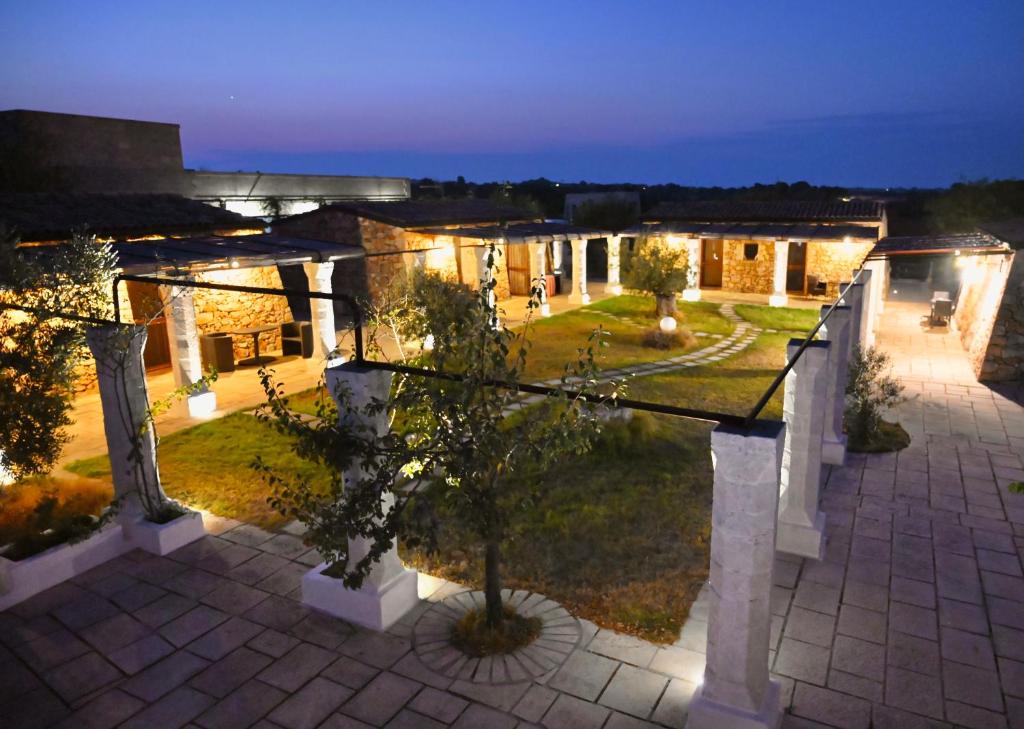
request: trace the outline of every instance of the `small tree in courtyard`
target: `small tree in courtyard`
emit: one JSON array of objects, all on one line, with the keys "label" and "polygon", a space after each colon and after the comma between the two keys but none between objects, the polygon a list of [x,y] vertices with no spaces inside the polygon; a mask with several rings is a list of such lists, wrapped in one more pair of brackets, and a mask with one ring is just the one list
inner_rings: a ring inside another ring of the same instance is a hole
[{"label": "small tree in courtyard", "polygon": [[[69,414],[78,374],[76,369],[85,355],[83,323],[66,319],[0,308],[0,412],[4,421],[0,433],[0,474],[6,472],[16,479],[50,471],[67,439],[65,429],[71,422]],[[114,275],[115,258],[110,246],[97,244],[93,237],[76,233],[71,241],[58,246],[19,248],[16,235],[0,230],[0,301],[46,312],[59,312],[98,318],[110,318],[112,308],[109,285]]]},{"label": "small tree in courtyard", "polygon": [[677,311],[676,302],[677,294],[686,286],[688,268],[685,251],[672,247],[662,239],[654,238],[641,238],[636,243],[633,253],[626,260],[624,282],[627,287],[652,294],[656,300],[656,314],[659,318],[672,315]]},{"label": "small tree in courtyard", "polygon": [[[306,423],[288,411],[281,389],[265,374],[270,419],[281,429],[297,436],[296,452],[328,465],[335,476],[328,493],[272,473],[277,508],[309,525],[311,539],[349,586],[357,586],[399,535],[412,546],[436,547],[441,504],[456,519],[472,526],[484,548],[486,611],[481,622],[491,635],[514,629],[515,620],[502,608],[500,571],[502,544],[512,512],[532,507],[540,496],[535,485],[524,485],[510,476],[527,467],[546,466],[570,454],[586,452],[599,428],[596,406],[563,393],[545,398],[542,403],[522,408],[515,385],[523,379],[529,352],[530,318],[519,332],[496,324],[496,312],[489,302],[494,280],[475,291],[429,274],[419,274],[409,296],[411,314],[403,325],[405,336],[420,341],[432,335],[433,349],[421,351],[412,363],[439,373],[457,374],[458,379],[412,375],[397,375],[389,402],[376,401],[365,409],[364,418],[352,419],[349,393],[338,393],[343,417],[338,422]],[[577,360],[566,364],[562,382],[587,394],[599,390],[594,349],[602,343],[598,330],[579,348]],[[382,436],[343,423],[379,417],[394,412],[394,430]],[[347,539],[358,535],[375,541],[375,547],[356,564],[346,562]],[[342,485],[340,473],[358,460],[362,478]],[[539,289],[531,295],[530,313],[539,306]],[[382,509],[382,502],[393,496],[394,506]],[[613,386],[604,392],[611,398],[616,392]]]},{"label": "small tree in courtyard", "polygon": [[857,452],[872,452],[897,450],[909,444],[909,437],[899,425],[884,421],[882,415],[885,410],[894,407],[903,401],[903,386],[888,373],[891,366],[889,356],[873,347],[864,350],[856,344],[851,354],[847,380],[844,425],[849,441],[850,450]]}]

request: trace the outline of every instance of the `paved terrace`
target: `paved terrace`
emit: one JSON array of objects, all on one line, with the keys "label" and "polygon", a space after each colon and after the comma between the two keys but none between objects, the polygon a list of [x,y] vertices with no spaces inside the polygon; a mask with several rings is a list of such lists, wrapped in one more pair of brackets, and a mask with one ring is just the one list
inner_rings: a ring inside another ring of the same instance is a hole
[{"label": "paved terrace", "polygon": [[[372,634],[309,612],[297,601],[300,576],[318,558],[292,533],[270,534],[246,525],[210,520],[215,534],[164,559],[133,552],[0,614],[0,724],[4,727],[325,727],[329,729],[376,727],[587,728],[683,727],[688,700],[702,676],[706,605],[699,599],[677,645],[661,647],[605,631],[582,620],[582,640],[561,668],[532,683],[483,686],[442,678],[420,666],[409,644],[415,612],[387,635]],[[773,672],[783,685],[787,727],[1024,727],[1024,583],[1019,555],[1024,545],[1024,497],[1007,493],[1007,483],[1024,477],[1024,412],[1016,402],[974,382],[954,336],[924,333],[919,324],[922,305],[889,303],[878,342],[895,356],[910,399],[898,412],[915,443],[899,455],[852,457],[846,467],[830,469],[823,498],[828,517],[828,547],[825,561],[778,560],[774,598]],[[421,576],[421,594],[428,602],[452,594],[456,586]]]}]

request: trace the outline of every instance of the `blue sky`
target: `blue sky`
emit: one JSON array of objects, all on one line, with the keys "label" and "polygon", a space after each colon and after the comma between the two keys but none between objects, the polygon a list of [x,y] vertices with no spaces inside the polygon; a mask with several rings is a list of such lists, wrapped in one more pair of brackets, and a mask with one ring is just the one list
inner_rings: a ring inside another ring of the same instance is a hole
[{"label": "blue sky", "polygon": [[784,179],[850,185],[944,185],[961,179],[1024,177],[1024,1],[898,0],[845,3],[793,0],[710,2],[603,1],[431,2],[50,2],[0,3],[0,108],[28,108],[179,122],[187,165],[219,169],[511,179],[545,176],[555,179],[735,185]]}]

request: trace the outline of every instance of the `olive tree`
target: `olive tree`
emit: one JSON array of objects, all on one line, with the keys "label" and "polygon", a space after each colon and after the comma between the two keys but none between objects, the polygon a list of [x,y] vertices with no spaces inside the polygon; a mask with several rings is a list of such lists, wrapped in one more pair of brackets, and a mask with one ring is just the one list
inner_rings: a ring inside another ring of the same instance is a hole
[{"label": "olive tree", "polygon": [[25,311],[0,308],[0,411],[3,415],[3,426],[0,430],[0,474],[5,472],[15,479],[50,471],[68,438],[66,431],[80,363],[85,355],[83,323],[49,315],[55,312],[109,320],[112,308],[109,284],[115,271],[115,257],[109,245],[98,244],[93,237],[77,232],[69,242],[52,246],[19,247],[17,235],[0,230],[0,303],[14,304],[34,311]]},{"label": "olive tree", "polygon": [[631,255],[626,258],[625,265],[624,284],[629,288],[652,294],[656,300],[656,315],[660,317],[671,316],[676,312],[676,295],[686,286],[688,269],[685,251],[672,247],[661,238],[639,238]]},{"label": "olive tree", "polygon": [[[529,466],[542,468],[573,453],[585,453],[600,428],[597,407],[580,395],[599,392],[594,349],[603,343],[603,333],[597,329],[564,367],[561,390],[537,403],[523,405],[518,385],[526,376],[533,313],[540,305],[540,288],[533,289],[527,323],[516,331],[499,324],[490,298],[495,281],[484,282],[478,292],[431,274],[419,274],[409,294],[408,316],[401,327],[409,340],[422,341],[432,336],[433,348],[422,348],[410,362],[436,375],[397,374],[388,401],[375,400],[363,408],[362,417],[348,417],[354,407],[347,392],[336,392],[341,417],[311,422],[289,411],[283,390],[268,371],[263,373],[268,402],[263,417],[294,437],[296,453],[328,466],[333,482],[325,489],[257,464],[274,486],[273,504],[284,513],[307,524],[309,537],[331,566],[328,572],[344,579],[347,586],[356,587],[399,536],[408,544],[436,550],[440,523],[438,506],[443,503],[447,514],[471,526],[481,541],[485,563],[486,626],[495,631],[504,623],[500,572],[502,545],[512,513],[532,506],[540,496],[538,485],[524,485],[510,476]],[[347,562],[347,539],[356,536],[374,540],[374,548],[355,564]],[[382,435],[357,424],[383,417],[391,414],[394,426]],[[341,475],[356,460],[362,478],[345,484]],[[611,399],[618,393],[614,383],[601,393]]]}]

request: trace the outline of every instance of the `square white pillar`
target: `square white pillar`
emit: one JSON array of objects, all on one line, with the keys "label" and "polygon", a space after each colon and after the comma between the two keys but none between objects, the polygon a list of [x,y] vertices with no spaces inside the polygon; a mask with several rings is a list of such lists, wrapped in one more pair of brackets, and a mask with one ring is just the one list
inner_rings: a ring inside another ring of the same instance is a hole
[{"label": "square white pillar", "polygon": [[[410,610],[418,604],[417,571],[405,568],[399,559],[396,546],[392,544],[391,548],[383,554],[358,590],[346,588],[340,579],[321,574],[328,565],[321,563],[303,576],[302,591],[304,604],[361,626],[380,631],[386,630]],[[370,418],[365,413],[366,406],[375,401],[385,401],[390,397],[392,373],[363,367],[351,362],[327,368],[325,372],[326,385],[337,405],[341,422],[366,428],[380,437],[388,428],[387,412],[381,412]],[[371,541],[361,537],[349,538],[348,555],[350,561],[357,562],[366,556],[372,546]],[[346,489],[357,483],[366,476],[362,463],[355,459],[344,473]],[[394,505],[394,496],[389,494],[382,501],[382,510],[387,513]],[[351,398],[343,402],[337,397],[343,388],[348,390]]]},{"label": "square white pillar", "polygon": [[604,290],[608,294],[617,296],[622,294],[623,288],[621,282],[621,236],[609,236],[607,239],[607,282]]},{"label": "square white pillar", "polygon": [[564,241],[556,240],[552,242],[552,261],[553,273],[558,274],[563,274],[563,251]]},{"label": "square white pillar", "polygon": [[769,298],[769,305],[775,307],[785,307],[788,302],[788,296],[786,292],[786,283],[788,268],[788,260],[789,240],[776,240],[774,246],[773,292]]},{"label": "square white pillar", "polygon": [[[819,331],[820,336],[831,344],[828,382],[827,386],[822,451],[822,463],[844,466],[846,452],[847,438],[843,430],[843,419],[845,407],[845,392],[848,376],[851,342],[851,310],[849,306],[837,306]],[[822,306],[819,316],[824,317],[829,310],[830,306]]]},{"label": "square white pillar", "polygon": [[477,268],[476,276],[480,290],[490,285],[487,301],[488,306],[493,313],[493,323],[496,328],[499,322],[497,313],[496,296],[493,285],[495,278],[495,271],[498,253],[496,248],[488,244],[484,244],[473,249]]},{"label": "square white pillar", "polygon": [[[166,303],[167,316],[166,321],[173,374],[176,387],[181,388],[199,381],[203,376],[201,358],[200,342],[193,296],[193,290],[190,286],[161,286],[161,297]],[[216,411],[216,393],[205,387],[200,391],[190,394],[187,398],[188,410],[191,417],[207,417]]]},{"label": "square white pillar", "polygon": [[547,256],[547,242],[542,242],[528,243],[529,250],[530,272],[532,284],[540,289],[540,315],[545,317],[550,316],[551,312],[548,297],[546,276]]},{"label": "square white pillar", "polygon": [[855,345],[865,349],[865,329],[863,312],[864,308],[863,300],[865,293],[864,284],[859,283],[840,283],[840,290],[846,292],[840,303],[849,307],[851,311],[851,327],[850,331],[851,351]]},{"label": "square white pillar", "polygon": [[[335,353],[338,346],[334,315],[334,305],[332,299],[310,298],[310,305],[313,333],[313,360],[319,367],[325,363],[342,362],[343,358]],[[323,263],[304,263],[303,267],[307,277],[310,292],[330,294],[332,290],[332,283],[331,279],[334,267],[333,261]]]},{"label": "square white pillar", "polygon": [[586,260],[587,240],[571,240],[572,254],[572,287],[568,297],[570,304],[585,305],[590,302],[590,297],[587,291],[587,279]]},{"label": "square white pillar", "polygon": [[701,247],[699,238],[687,238],[685,243],[687,252],[687,286],[682,295],[683,300],[692,302],[701,300],[701,293],[699,287],[701,259]]},{"label": "square white pillar", "polygon": [[867,330],[867,338],[868,346],[875,345],[879,317],[881,312],[885,286],[885,272],[886,261],[879,259],[864,262],[863,267],[864,273],[869,275],[868,281],[870,292],[867,298],[868,325]]},{"label": "square white pillar", "polygon": [[780,686],[768,676],[771,627],[771,605],[781,465],[786,425],[777,421],[758,421],[750,431],[721,424],[712,431],[711,442],[714,473],[712,519],[709,618],[706,667],[703,682],[691,701],[686,727],[690,729],[719,729],[723,727],[749,727],[753,729],[775,729],[781,723]]},{"label": "square white pillar", "polygon": [[[822,441],[827,403],[826,399],[831,343],[827,341],[811,341],[786,377],[783,410],[786,433],[781,473],[779,522],[776,546],[777,550],[814,559],[822,559],[824,552],[825,515],[818,507],[821,485]],[[791,339],[788,345],[788,357],[791,361],[804,340]]]}]

